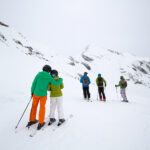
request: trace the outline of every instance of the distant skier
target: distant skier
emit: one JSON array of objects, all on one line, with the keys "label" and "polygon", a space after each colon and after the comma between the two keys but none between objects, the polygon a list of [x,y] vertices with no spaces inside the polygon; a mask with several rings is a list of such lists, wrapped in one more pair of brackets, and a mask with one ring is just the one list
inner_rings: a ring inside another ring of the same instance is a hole
[{"label": "distant skier", "polygon": [[[104,78],[100,76],[102,75],[100,74],[98,74],[98,76],[96,80],[96,83],[98,87],[98,89],[100,100],[100,101],[104,100],[102,101],[106,101],[106,97],[104,91],[104,85],[106,88],[106,82]],[[103,100],[102,98],[103,96]]]},{"label": "distant skier", "polygon": [[[56,121],[55,117],[55,113],[56,107],[57,107],[59,122],[58,121],[58,126],[62,124],[64,122],[65,122],[63,111],[63,99],[62,94],[63,96],[61,89],[65,88],[64,87],[63,81],[59,86],[54,86],[56,85],[50,84],[48,86],[48,91],[50,91],[50,122],[47,124],[50,125]],[[52,70],[51,73],[52,77],[57,81],[59,80],[59,78],[57,70]]]},{"label": "distant skier", "polygon": [[84,71],[84,75],[81,77],[80,82],[82,83],[83,91],[84,99],[88,99],[89,101],[90,97],[89,86],[90,82],[91,84],[90,79],[87,75],[89,73],[85,72]]},{"label": "distant skier", "polygon": [[128,102],[126,94],[127,81],[125,80],[123,76],[120,76],[120,80],[118,85],[115,85],[116,88],[120,86],[120,93],[123,99],[122,103],[123,102]]},{"label": "distant skier", "polygon": [[[44,123],[45,115],[45,106],[47,98],[47,88],[49,83],[53,84],[57,86],[58,86],[62,83],[62,79],[61,78],[57,81],[49,74],[51,71],[51,67],[49,65],[45,65],[43,68],[43,71],[38,73],[34,79],[31,89],[31,93],[33,97],[33,101],[31,110],[30,114],[30,118],[28,123],[27,126],[28,127],[38,122],[38,124],[37,130],[39,130],[44,126],[45,122]],[[37,122],[36,118],[36,114],[39,101],[40,101],[39,118],[39,119]]]}]

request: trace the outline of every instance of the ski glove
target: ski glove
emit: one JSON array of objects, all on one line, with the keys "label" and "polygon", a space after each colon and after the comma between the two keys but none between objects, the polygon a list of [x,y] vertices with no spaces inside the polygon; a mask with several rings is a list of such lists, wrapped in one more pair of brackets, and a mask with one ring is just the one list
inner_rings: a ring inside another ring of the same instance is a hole
[{"label": "ski glove", "polygon": [[31,93],[31,97],[33,97],[33,93]]}]

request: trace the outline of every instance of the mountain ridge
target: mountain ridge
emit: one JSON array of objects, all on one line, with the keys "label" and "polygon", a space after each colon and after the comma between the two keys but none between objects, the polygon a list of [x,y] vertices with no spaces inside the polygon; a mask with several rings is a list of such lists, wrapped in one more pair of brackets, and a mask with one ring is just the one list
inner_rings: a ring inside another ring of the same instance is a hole
[{"label": "mountain ridge", "polygon": [[38,50],[31,45],[25,37],[21,33],[16,31],[8,25],[2,22],[0,22],[0,42],[5,45],[8,49],[13,49],[19,50],[28,56],[32,56],[36,57],[40,59],[46,63],[53,65],[56,68],[62,73],[69,75],[69,76],[79,80],[84,71],[88,72],[94,82],[98,73],[102,73],[110,82],[112,79],[111,77],[112,73],[117,72],[117,76],[115,77],[113,76],[114,80],[117,81],[119,76],[122,75],[129,81],[131,81],[135,84],[141,84],[150,88],[150,58],[144,58],[132,55],[128,53],[121,53],[114,50],[102,48],[100,48],[94,45],[87,45],[83,51],[79,55],[73,56],[67,56],[67,57],[60,55],[56,55],[56,53],[48,49],[46,55],[42,50]]}]

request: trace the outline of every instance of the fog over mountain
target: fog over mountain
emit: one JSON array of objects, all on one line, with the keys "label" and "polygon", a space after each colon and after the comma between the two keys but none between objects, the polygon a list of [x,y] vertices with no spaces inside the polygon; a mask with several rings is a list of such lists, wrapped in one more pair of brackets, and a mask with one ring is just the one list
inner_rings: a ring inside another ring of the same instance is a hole
[{"label": "fog over mountain", "polygon": [[4,22],[17,29],[30,39],[39,44],[40,43],[47,46],[50,49],[55,49],[56,52],[65,55],[75,55],[77,51],[79,54],[84,50],[85,46],[93,44],[97,46],[116,50],[120,52],[128,52],[134,54],[138,56],[142,56],[149,57],[150,55],[150,12],[150,2],[147,0],[137,0],[139,1],[131,0],[122,1],[114,0],[62,0],[64,1],[58,0],[53,1],[47,0],[44,1],[40,0],[28,0],[24,1],[14,0],[13,1],[7,0],[0,0],[0,11],[1,9],[0,17]]}]

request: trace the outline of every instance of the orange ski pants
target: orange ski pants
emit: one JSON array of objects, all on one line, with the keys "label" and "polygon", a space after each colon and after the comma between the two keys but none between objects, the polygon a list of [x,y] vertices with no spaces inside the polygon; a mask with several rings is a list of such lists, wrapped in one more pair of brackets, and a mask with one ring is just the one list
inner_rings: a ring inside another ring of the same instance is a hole
[{"label": "orange ski pants", "polygon": [[39,100],[40,102],[39,116],[39,120],[38,123],[42,124],[43,122],[44,124],[45,112],[45,106],[47,98],[47,96],[42,97],[34,95],[33,96],[33,101],[31,110],[30,115],[30,121],[35,121],[36,119],[37,108],[38,106]]}]

